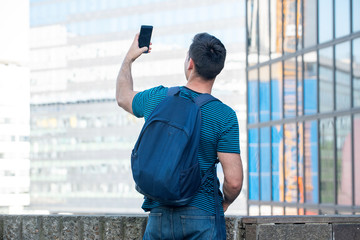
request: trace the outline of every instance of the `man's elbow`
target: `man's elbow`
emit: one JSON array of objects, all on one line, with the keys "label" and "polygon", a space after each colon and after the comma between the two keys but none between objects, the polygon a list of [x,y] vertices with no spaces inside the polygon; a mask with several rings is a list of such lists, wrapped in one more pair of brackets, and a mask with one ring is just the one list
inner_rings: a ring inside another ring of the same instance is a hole
[{"label": "man's elbow", "polygon": [[124,109],[126,108],[127,104],[127,99],[125,94],[118,92],[116,94],[116,99],[118,106]]},{"label": "man's elbow", "polygon": [[116,96],[116,100],[119,107],[124,108],[125,103],[124,99],[119,96]]},{"label": "man's elbow", "polygon": [[229,188],[234,192],[240,192],[242,188],[243,184],[243,182],[242,178],[235,178],[237,179],[232,179],[229,181],[227,181],[228,188]]}]

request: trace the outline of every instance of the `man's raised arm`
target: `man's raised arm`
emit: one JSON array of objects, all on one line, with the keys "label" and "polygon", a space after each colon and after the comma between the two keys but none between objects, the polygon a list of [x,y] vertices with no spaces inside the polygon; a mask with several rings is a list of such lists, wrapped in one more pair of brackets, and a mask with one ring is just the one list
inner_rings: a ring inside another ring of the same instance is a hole
[{"label": "man's raised arm", "polygon": [[[137,92],[133,91],[133,80],[131,70],[131,66],[134,61],[144,52],[149,49],[146,47],[139,48],[138,43],[139,34],[136,34],[133,42],[124,59],[117,78],[116,89],[116,98],[118,105],[128,112],[133,114],[132,107],[132,103],[133,99]],[[150,47],[149,53],[151,49]]]}]

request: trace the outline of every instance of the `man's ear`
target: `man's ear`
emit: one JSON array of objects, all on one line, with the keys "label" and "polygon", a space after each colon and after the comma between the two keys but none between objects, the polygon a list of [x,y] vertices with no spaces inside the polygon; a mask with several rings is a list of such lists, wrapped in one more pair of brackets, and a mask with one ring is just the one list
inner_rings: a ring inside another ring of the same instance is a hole
[{"label": "man's ear", "polygon": [[187,70],[190,70],[194,69],[195,64],[194,63],[192,59],[193,58],[189,58],[189,62],[188,65]]}]

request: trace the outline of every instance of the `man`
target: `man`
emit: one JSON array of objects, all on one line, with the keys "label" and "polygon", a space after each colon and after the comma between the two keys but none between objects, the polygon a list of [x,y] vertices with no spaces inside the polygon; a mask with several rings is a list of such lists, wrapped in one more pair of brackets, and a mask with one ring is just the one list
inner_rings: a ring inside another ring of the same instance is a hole
[{"label": "man", "polygon": [[[219,159],[224,173],[223,196],[219,189],[213,189],[214,174],[210,174],[204,183],[187,206],[173,208],[164,206],[146,197],[142,207],[145,211],[150,211],[147,227],[143,239],[220,239],[219,229],[221,229],[221,235],[226,238],[224,212],[240,193],[242,186],[243,176],[239,145],[239,131],[237,118],[235,112],[229,107],[219,101],[212,101],[201,107],[202,124],[198,158],[202,176]],[[186,57],[184,67],[187,84],[182,89],[181,96],[185,97],[190,93],[193,97],[205,92],[210,94],[216,77],[224,67],[226,52],[224,45],[216,38],[206,33],[202,33],[195,36]],[[134,91],[131,70],[132,63],[143,53],[149,49],[147,47],[139,48],[138,43],[139,34],[137,34],[123,62],[117,79],[116,92],[116,98],[119,106],[137,117],[144,117],[145,121],[154,109],[167,95],[168,88],[160,86],[141,92]],[[216,226],[215,219],[216,209],[214,195],[214,191],[217,191],[221,204],[221,226]]]}]

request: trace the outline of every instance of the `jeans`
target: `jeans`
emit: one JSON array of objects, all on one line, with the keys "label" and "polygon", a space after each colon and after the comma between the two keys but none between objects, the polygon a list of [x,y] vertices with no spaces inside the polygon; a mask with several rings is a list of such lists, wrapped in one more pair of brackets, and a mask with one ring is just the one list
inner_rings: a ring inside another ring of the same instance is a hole
[{"label": "jeans", "polygon": [[153,209],[152,209],[149,215],[147,226],[144,235],[143,240],[168,240],[166,239],[177,240],[183,239],[192,240],[221,240],[218,231],[222,231],[223,238],[226,239],[226,232],[224,216],[221,216],[221,226],[216,227],[215,222],[215,215],[194,207],[180,207],[176,208],[164,207],[158,207]]}]

